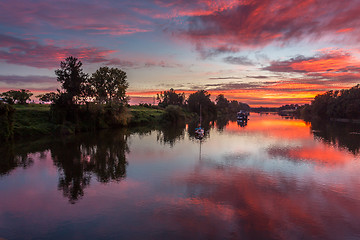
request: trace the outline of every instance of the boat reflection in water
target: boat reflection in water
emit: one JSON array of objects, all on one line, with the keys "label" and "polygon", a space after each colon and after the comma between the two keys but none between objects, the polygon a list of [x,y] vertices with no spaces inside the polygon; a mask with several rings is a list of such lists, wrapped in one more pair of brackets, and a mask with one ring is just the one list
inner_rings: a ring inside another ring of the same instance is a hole
[{"label": "boat reflection in water", "polygon": [[248,120],[237,120],[237,124],[241,127],[245,127],[247,124]]},{"label": "boat reflection in water", "polygon": [[41,238],[56,239],[109,239],[113,238],[130,239],[355,239],[360,236],[360,133],[359,126],[307,123],[301,120],[281,118],[281,116],[252,114],[251,119],[244,128],[235,121],[220,120],[201,124],[206,133],[201,141],[195,138],[194,130],[197,123],[172,127],[114,131],[55,140],[41,140],[2,147],[0,171],[0,238],[11,239]]}]

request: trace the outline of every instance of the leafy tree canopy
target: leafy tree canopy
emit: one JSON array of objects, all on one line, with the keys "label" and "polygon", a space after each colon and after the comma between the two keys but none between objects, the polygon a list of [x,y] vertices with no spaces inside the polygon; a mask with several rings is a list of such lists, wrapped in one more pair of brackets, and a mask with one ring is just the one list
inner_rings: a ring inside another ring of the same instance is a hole
[{"label": "leafy tree canopy", "polygon": [[48,93],[42,94],[35,96],[38,98],[39,98],[40,101],[47,102],[53,102],[57,99],[58,95],[58,94],[54,92],[50,92]]},{"label": "leafy tree canopy", "polygon": [[57,75],[57,79],[62,85],[63,92],[68,96],[68,100],[72,103],[76,103],[78,99],[84,95],[85,90],[85,86],[88,76],[88,75],[83,72],[82,66],[82,62],[76,58],[71,56],[62,61],[60,65],[60,69],[55,70],[55,74]]},{"label": "leafy tree canopy", "polygon": [[349,89],[343,89],[339,91],[329,91],[323,94],[317,95],[312,102],[310,107],[311,113],[318,116],[322,118],[347,118],[351,119],[360,118],[360,85],[357,85]]},{"label": "leafy tree canopy", "polygon": [[21,104],[26,104],[26,103],[30,98],[33,94],[29,90],[21,89],[17,91],[15,90],[10,90],[1,94],[0,95],[2,98],[3,96],[4,101],[10,104],[18,103]]},{"label": "leafy tree canopy", "polygon": [[191,94],[190,95],[187,101],[187,106],[188,104],[189,111],[193,112],[200,113],[200,104],[202,110],[201,112],[202,116],[216,116],[216,108],[215,104],[211,101],[210,97],[211,95],[206,91],[204,90],[200,90],[196,92]]},{"label": "leafy tree canopy", "polygon": [[95,97],[98,102],[103,103],[113,103],[113,102],[125,104],[128,102],[128,98],[126,95],[126,90],[128,87],[127,77],[127,73],[117,68],[101,67],[95,72],[89,80],[89,86],[88,91],[90,96]]},{"label": "leafy tree canopy", "polygon": [[161,94],[157,94],[157,100],[159,101],[158,105],[162,107],[166,107],[170,105],[177,105],[181,106],[184,104],[185,98],[185,94],[183,93],[176,93],[172,87],[169,91],[165,91],[160,93]]}]

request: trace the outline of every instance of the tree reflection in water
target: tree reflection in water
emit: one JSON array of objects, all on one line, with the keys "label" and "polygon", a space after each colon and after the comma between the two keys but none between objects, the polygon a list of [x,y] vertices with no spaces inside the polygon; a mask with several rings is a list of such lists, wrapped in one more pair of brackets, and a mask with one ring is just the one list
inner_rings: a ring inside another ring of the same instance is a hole
[{"label": "tree reflection in water", "polygon": [[126,165],[127,167],[126,155],[129,151],[127,143],[127,137],[124,130],[120,130],[115,132],[103,132],[94,136],[81,135],[80,137],[73,137],[63,141],[50,149],[53,160],[60,173],[58,188],[63,191],[64,196],[68,198],[71,203],[74,203],[84,195],[84,189],[89,185],[93,174],[94,174],[99,182],[106,183],[112,181],[120,181],[126,177]]},{"label": "tree reflection in water", "polygon": [[178,124],[165,124],[154,126],[143,126],[133,127],[127,130],[132,133],[130,134],[136,134],[140,136],[140,137],[143,136],[150,135],[153,131],[157,131],[156,132],[157,141],[163,144],[167,144],[171,146],[172,147],[175,145],[177,141],[183,140],[185,136],[185,131],[186,127],[185,123],[180,123]]},{"label": "tree reflection in water", "polygon": [[184,139],[185,127],[186,127],[185,123],[181,124],[174,124],[169,124],[162,127],[160,131],[158,131],[157,136],[157,140],[161,143],[168,144],[172,147],[174,146],[176,142],[181,140]]},{"label": "tree reflection in water", "polygon": [[127,129],[112,131],[104,131],[94,134],[84,134],[57,139],[44,138],[37,141],[25,141],[26,145],[19,141],[15,144],[9,144],[1,146],[0,151],[1,155],[0,164],[0,176],[7,174],[19,167],[27,168],[33,164],[33,159],[30,157],[32,153],[40,153],[40,159],[44,157],[46,151],[50,151],[52,159],[59,172],[59,176],[58,189],[63,191],[63,195],[69,199],[70,203],[76,203],[84,194],[84,190],[90,183],[94,175],[99,182],[106,183],[113,181],[120,181],[126,177],[126,165],[127,167],[126,155],[129,151],[127,140]]},{"label": "tree reflection in water", "polygon": [[0,162],[0,176],[9,174],[11,171],[19,167],[27,168],[33,165],[33,158],[29,157],[27,153],[22,153],[16,154],[15,152],[14,145],[12,144],[3,144],[0,148],[1,157]]},{"label": "tree reflection in water", "polygon": [[316,139],[319,139],[324,142],[331,145],[342,148],[345,148],[355,155],[360,152],[360,124],[350,123],[333,122],[319,121],[311,121],[311,129],[313,134]]}]

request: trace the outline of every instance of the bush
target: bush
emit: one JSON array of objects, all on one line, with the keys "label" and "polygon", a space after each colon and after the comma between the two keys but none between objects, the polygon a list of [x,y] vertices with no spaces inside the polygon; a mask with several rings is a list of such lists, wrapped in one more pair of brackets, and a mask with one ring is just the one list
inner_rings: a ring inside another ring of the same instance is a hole
[{"label": "bush", "polygon": [[185,121],[185,114],[183,110],[180,106],[174,105],[170,105],[165,108],[165,112],[163,117],[165,121],[171,122],[174,123],[180,123]]},{"label": "bush", "polygon": [[0,103],[0,140],[5,141],[7,141],[13,137],[13,127],[14,121],[13,116],[15,109],[11,106],[7,104]]}]

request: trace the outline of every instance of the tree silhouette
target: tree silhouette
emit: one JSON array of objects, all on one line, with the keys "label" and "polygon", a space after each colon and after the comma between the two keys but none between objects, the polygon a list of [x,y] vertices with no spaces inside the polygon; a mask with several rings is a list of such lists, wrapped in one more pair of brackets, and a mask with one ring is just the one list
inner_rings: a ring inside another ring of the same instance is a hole
[{"label": "tree silhouette", "polygon": [[211,96],[207,91],[203,90],[200,90],[196,92],[191,94],[190,95],[187,101],[187,106],[188,104],[189,111],[194,112],[200,114],[200,104],[202,109],[201,114],[204,117],[215,117],[216,115],[216,108],[215,104],[211,101],[210,96]]},{"label": "tree silhouette", "polygon": [[127,143],[127,138],[123,129],[115,132],[113,131],[99,133],[95,136],[90,136],[86,134],[78,137],[69,138],[51,146],[50,151],[55,164],[58,168],[60,174],[59,178],[58,189],[63,191],[63,195],[68,198],[70,203],[74,204],[85,195],[84,189],[90,185],[92,176],[95,176],[98,181],[104,183],[111,181],[120,181],[126,177],[126,169],[127,163],[126,158],[126,154],[129,150]]},{"label": "tree silhouette", "polygon": [[71,56],[60,62],[60,69],[55,70],[55,74],[57,75],[57,80],[62,84],[63,94],[66,95],[66,99],[70,105],[77,102],[84,94],[85,90],[85,86],[88,76],[88,75],[83,72],[82,66],[82,62],[76,58]]},{"label": "tree silhouette", "polygon": [[47,102],[53,102],[57,99],[58,95],[54,92],[50,92],[48,93],[42,94],[35,96],[38,98],[39,98],[40,101]]},{"label": "tree silhouette", "polygon": [[89,94],[96,98],[99,103],[114,103],[112,102],[120,103],[125,105],[127,103],[128,99],[125,94],[128,87],[127,76],[125,72],[117,68],[101,67],[95,72],[89,80],[89,89],[90,93]]},{"label": "tree silhouette", "polygon": [[21,104],[26,104],[26,103],[30,98],[33,94],[29,90],[23,89],[21,89],[17,91],[15,90],[10,90],[1,94],[0,95],[1,96],[4,98],[4,101],[10,104],[18,103]]},{"label": "tree silhouette", "polygon": [[179,94],[175,92],[173,88],[172,87],[169,91],[165,91],[160,93],[161,94],[157,94],[157,100],[159,101],[158,105],[165,108],[166,107],[170,105],[177,105],[181,106],[184,104],[185,98],[185,94],[183,93]]}]

